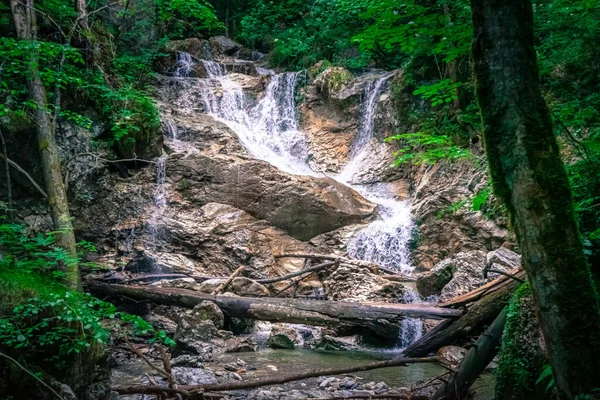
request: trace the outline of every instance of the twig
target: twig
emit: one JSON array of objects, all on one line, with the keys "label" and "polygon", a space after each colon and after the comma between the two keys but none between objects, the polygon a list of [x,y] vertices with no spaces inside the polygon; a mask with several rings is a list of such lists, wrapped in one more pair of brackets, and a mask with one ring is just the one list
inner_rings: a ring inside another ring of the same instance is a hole
[{"label": "twig", "polygon": [[495,273],[505,276],[514,280],[521,283],[525,283],[525,280],[522,279],[514,275],[500,270],[487,268],[490,267],[486,265],[486,266],[483,271],[483,276],[486,280],[488,276],[488,272]]},{"label": "twig", "polygon": [[242,272],[246,270],[246,266],[241,266],[235,270],[226,281],[216,287],[212,293],[214,295],[216,295],[225,290],[232,282],[235,278],[239,276]]},{"label": "twig", "polygon": [[285,280],[301,275],[311,272],[315,272],[336,264],[333,260],[332,262],[327,262],[302,270],[298,271],[275,278],[263,279],[256,280],[256,282],[263,284],[279,282],[280,281]]},{"label": "twig", "polygon": [[27,369],[23,366],[17,361],[13,358],[5,354],[0,352],[0,356],[4,357],[12,362],[25,372],[31,376],[50,391],[58,398],[62,400],[66,400],[64,398],[51,387],[34,374]]},{"label": "twig", "polygon": [[0,154],[0,159],[7,160],[10,165],[18,171],[22,173],[38,191],[44,198],[48,198],[48,197],[47,193],[43,190],[27,172],[16,163],[7,157],[4,156],[4,154]]},{"label": "twig", "polygon": [[145,355],[130,342],[128,337],[126,335],[125,340],[131,350],[137,355],[148,365],[162,376],[167,379],[169,379],[169,374],[162,370],[151,362]]},{"label": "twig", "polygon": [[165,350],[163,346],[157,346],[159,351],[165,372],[168,374],[169,387],[172,388],[177,388],[177,385],[174,377],[172,373],[172,370],[170,360],[168,355]]}]

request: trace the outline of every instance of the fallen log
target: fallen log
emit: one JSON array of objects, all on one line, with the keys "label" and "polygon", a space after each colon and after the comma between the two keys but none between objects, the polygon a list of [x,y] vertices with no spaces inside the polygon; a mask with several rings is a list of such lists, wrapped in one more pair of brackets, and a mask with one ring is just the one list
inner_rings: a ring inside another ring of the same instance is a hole
[{"label": "fallen log", "polygon": [[[207,391],[214,392],[249,389],[266,386],[283,384],[289,382],[324,376],[332,376],[371,370],[391,367],[406,366],[410,364],[421,363],[445,363],[444,358],[435,356],[437,357],[417,358],[402,358],[391,360],[375,362],[351,367],[333,368],[309,371],[293,375],[278,377],[270,377],[262,379],[250,381],[240,381],[212,384],[187,386],[181,385],[177,388],[180,392],[189,393]],[[112,390],[122,394],[134,394],[138,393],[153,394],[159,394],[169,387],[161,387],[137,385],[131,386],[118,386],[112,387]]]},{"label": "fallen log", "polygon": [[489,287],[483,291],[479,288],[460,297],[464,300],[445,303],[454,305],[463,303],[466,299],[477,298],[479,299],[468,308],[466,313],[459,318],[452,321],[445,321],[424,335],[404,350],[403,355],[409,357],[421,357],[435,352],[443,346],[454,344],[467,337],[475,334],[491,323],[502,310],[507,303],[512,293],[521,283],[507,277],[501,277],[496,280],[496,284],[493,288]]},{"label": "fallen log", "polygon": [[136,300],[150,300],[158,304],[170,305],[191,308],[205,300],[212,301],[230,316],[235,317],[277,322],[296,323],[321,326],[330,326],[349,325],[367,328],[384,337],[389,338],[397,335],[400,322],[405,318],[423,318],[436,319],[455,318],[461,315],[463,311],[426,305],[410,304],[360,303],[283,298],[270,298],[232,297],[207,294],[186,289],[140,286],[114,285],[91,281],[86,285],[90,291],[98,295],[120,295]]},{"label": "fallen log", "polygon": [[438,389],[431,400],[455,400],[463,398],[468,390],[477,378],[485,369],[496,355],[501,339],[506,319],[508,308],[505,306],[495,320],[479,338],[475,344],[467,353],[459,365],[457,370],[448,381],[442,384]]}]

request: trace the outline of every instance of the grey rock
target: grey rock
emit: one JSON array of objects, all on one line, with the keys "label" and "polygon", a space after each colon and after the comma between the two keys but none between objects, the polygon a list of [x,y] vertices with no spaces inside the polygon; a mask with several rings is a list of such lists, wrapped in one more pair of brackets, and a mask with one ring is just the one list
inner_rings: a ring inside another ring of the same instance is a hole
[{"label": "grey rock", "polygon": [[195,385],[210,384],[217,383],[217,379],[213,373],[202,368],[174,367],[173,366],[172,372],[178,383],[184,385]]},{"label": "grey rock", "polygon": [[209,320],[213,322],[214,326],[218,329],[223,328],[225,319],[224,315],[220,308],[213,302],[209,301],[203,301],[194,307],[192,311],[191,318],[198,318],[201,320]]},{"label": "grey rock", "polygon": [[315,347],[320,350],[333,351],[349,351],[359,349],[357,344],[358,340],[357,336],[346,337],[342,337],[338,338],[328,335],[324,335],[321,340],[316,343]]}]

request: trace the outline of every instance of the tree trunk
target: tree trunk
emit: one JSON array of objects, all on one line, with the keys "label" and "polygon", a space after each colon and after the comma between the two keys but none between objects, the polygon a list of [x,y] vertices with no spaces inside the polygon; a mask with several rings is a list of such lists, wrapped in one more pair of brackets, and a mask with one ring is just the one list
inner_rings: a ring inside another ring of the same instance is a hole
[{"label": "tree trunk", "polygon": [[358,303],[278,298],[260,298],[217,296],[184,289],[106,284],[92,281],[87,284],[91,292],[98,295],[118,295],[137,300],[150,300],[156,303],[191,308],[205,300],[213,302],[232,317],[247,318],[267,321],[293,323],[322,326],[332,326],[349,325],[367,328],[386,338],[397,337],[400,322],[407,317],[440,319],[447,318],[455,318],[461,315],[461,311],[414,304]]},{"label": "tree trunk", "polygon": [[600,382],[600,308],[575,221],[569,182],[553,131],[551,117],[540,90],[536,55],[533,43],[533,12],[530,0],[471,0],[474,29],[473,57],[477,84],[477,94],[483,118],[486,152],[495,193],[506,204],[522,253],[522,264],[526,271],[540,317],[541,326],[548,349],[560,398],[573,399],[579,394],[587,393]]},{"label": "tree trunk", "polygon": [[472,348],[467,353],[459,365],[458,370],[454,373],[449,381],[443,384],[436,392],[431,400],[455,400],[464,398],[468,389],[485,369],[493,359],[497,353],[507,316],[507,307],[505,307],[495,319],[489,327],[479,338]]},{"label": "tree trunk", "polygon": [[[45,88],[41,79],[39,69],[39,55],[36,46],[31,46],[30,59],[28,65],[28,77],[27,84],[30,98],[36,105],[33,115],[37,133],[44,179],[58,245],[68,253],[70,259],[64,264],[64,282],[67,287],[74,290],[81,290],[81,282],[77,262],[76,244],[68,206],[67,197],[61,170],[59,150],[55,138],[54,126],[50,119]],[[25,0],[24,4],[17,0],[11,0],[11,8],[19,40],[34,43],[37,39],[36,17],[34,7],[34,0]]]},{"label": "tree trunk", "polygon": [[89,29],[89,22],[88,17],[86,0],[75,0],[77,13],[77,17],[79,21],[79,26],[81,26],[81,28],[85,30]]}]

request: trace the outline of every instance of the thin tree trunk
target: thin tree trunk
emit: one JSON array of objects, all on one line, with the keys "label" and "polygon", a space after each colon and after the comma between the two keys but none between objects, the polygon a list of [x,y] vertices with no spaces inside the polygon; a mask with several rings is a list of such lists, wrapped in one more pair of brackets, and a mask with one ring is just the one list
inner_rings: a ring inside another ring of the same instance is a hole
[{"label": "thin tree trunk", "polygon": [[570,186],[553,131],[551,117],[541,93],[533,39],[533,12],[530,0],[471,0],[474,30],[473,54],[477,81],[477,94],[483,118],[486,152],[495,193],[501,198],[506,205],[522,252],[522,262],[532,288],[560,399],[574,399],[577,395],[587,393],[600,382],[600,308],[574,217]]},{"label": "thin tree trunk", "polygon": [[79,26],[81,26],[81,28],[85,30],[89,29],[89,24],[88,17],[86,0],[75,0],[77,13],[77,17],[79,21]]},{"label": "thin tree trunk", "polygon": [[[67,287],[74,290],[81,290],[81,282],[77,262],[76,243],[69,211],[66,192],[62,176],[59,150],[55,138],[54,126],[50,119],[46,95],[46,91],[41,79],[39,69],[39,55],[36,46],[31,46],[30,57],[28,67],[29,72],[27,84],[30,98],[36,105],[33,115],[36,128],[46,189],[58,245],[68,253],[70,260],[64,264],[64,282]],[[16,0],[11,0],[11,7],[19,40],[33,42],[37,41],[37,30],[34,0],[25,0],[24,4]]]},{"label": "thin tree trunk", "polygon": [[5,171],[4,172],[6,177],[7,191],[7,212],[8,220],[11,224],[13,221],[13,217],[14,209],[13,211],[12,190],[10,172],[10,165],[8,157],[6,143],[0,126],[0,144],[2,148],[2,153],[4,156],[4,167]]}]

